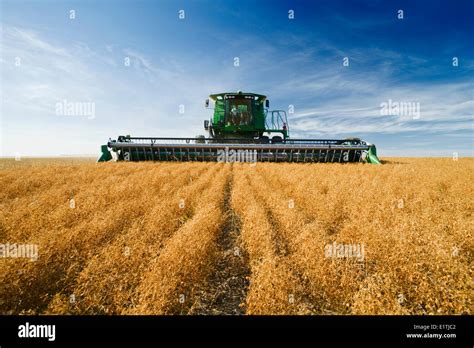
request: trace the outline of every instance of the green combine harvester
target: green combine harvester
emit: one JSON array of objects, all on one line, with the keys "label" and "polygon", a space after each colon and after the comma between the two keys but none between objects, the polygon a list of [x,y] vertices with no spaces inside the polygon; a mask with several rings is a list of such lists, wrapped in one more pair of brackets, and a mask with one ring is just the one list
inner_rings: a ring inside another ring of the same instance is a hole
[{"label": "green combine harvester", "polygon": [[[100,162],[109,161],[113,159],[121,161],[201,161],[246,162],[266,161],[273,162],[363,162],[380,164],[374,145],[356,138],[340,139],[290,139],[290,132],[286,112],[282,110],[269,110],[269,100],[263,95],[238,91],[237,93],[227,93],[213,94],[209,96],[214,103],[214,113],[212,119],[204,121],[204,129],[209,133],[208,138],[203,135],[192,138],[148,137],[119,136],[116,141],[110,139],[107,145],[102,145],[102,154],[98,160]],[[206,107],[209,108],[209,99],[206,99]],[[114,157],[110,151],[115,152]]]}]

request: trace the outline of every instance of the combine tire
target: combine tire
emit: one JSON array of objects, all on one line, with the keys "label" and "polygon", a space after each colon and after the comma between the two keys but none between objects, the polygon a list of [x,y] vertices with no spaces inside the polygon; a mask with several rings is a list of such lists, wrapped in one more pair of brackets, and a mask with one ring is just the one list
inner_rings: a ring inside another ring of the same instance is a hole
[{"label": "combine tire", "polygon": [[273,144],[278,143],[282,143],[283,140],[282,137],[278,136],[274,136],[273,138],[272,136],[272,142]]}]

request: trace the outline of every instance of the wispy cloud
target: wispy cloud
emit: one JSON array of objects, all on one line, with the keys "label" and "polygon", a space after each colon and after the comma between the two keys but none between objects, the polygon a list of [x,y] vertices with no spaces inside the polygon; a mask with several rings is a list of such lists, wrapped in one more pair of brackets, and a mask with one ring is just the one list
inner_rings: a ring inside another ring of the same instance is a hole
[{"label": "wispy cloud", "polygon": [[[95,153],[101,143],[120,134],[147,136],[194,136],[203,133],[203,120],[211,116],[212,110],[204,110],[204,99],[211,93],[241,90],[265,94],[271,99],[271,108],[288,110],[290,104],[296,112],[288,115],[292,135],[296,137],[328,137],[359,136],[377,140],[382,150],[396,152],[392,139],[408,139],[421,153],[424,146],[436,147],[441,135],[449,145],[467,148],[466,137],[473,134],[474,62],[469,52],[458,50],[471,47],[465,42],[450,44],[451,39],[438,42],[437,53],[427,43],[425,51],[416,49],[429,39],[410,34],[403,26],[409,23],[394,22],[386,6],[373,2],[360,9],[342,2],[304,11],[305,4],[296,5],[296,20],[290,23],[280,5],[272,7],[243,3],[237,12],[233,2],[212,7],[204,14],[189,4],[186,20],[179,21],[173,8],[165,17],[166,6],[143,3],[122,2],[105,18],[84,8],[75,22],[48,21],[47,26],[38,24],[42,17],[30,13],[29,21],[19,19],[23,9],[10,4],[7,8],[14,13],[3,26],[1,35],[2,131],[3,154],[13,154],[18,151],[25,154],[54,155],[57,151],[75,153]],[[93,120],[55,115],[55,104],[64,100],[95,102],[96,116]],[[381,114],[381,103],[389,101],[420,104],[420,117]],[[461,55],[461,67],[450,66],[453,54]],[[130,26],[124,27],[121,16],[132,21]],[[38,139],[34,147],[22,139]],[[350,66],[343,66],[343,57],[349,57]],[[240,58],[240,66],[234,66],[234,57]],[[160,26],[154,33],[158,15]],[[44,5],[44,15],[51,7]],[[262,19],[261,12],[269,15]]]},{"label": "wispy cloud", "polygon": [[[55,130],[65,133],[76,133],[69,142],[76,141],[76,148],[84,149],[84,144],[77,135],[78,131],[84,132],[86,139],[94,132],[96,144],[84,151],[95,152],[98,146],[110,137],[115,137],[121,133],[156,136],[163,135],[194,136],[201,132],[203,119],[210,117],[203,110],[204,100],[210,92],[226,88],[218,81],[212,81],[196,74],[191,76],[183,71],[178,62],[162,58],[158,62],[142,52],[115,44],[105,46],[103,52],[98,52],[81,42],[72,42],[66,48],[55,45],[35,31],[4,26],[2,45],[2,81],[9,87],[2,90],[3,107],[2,141],[4,154],[11,154],[18,151],[32,155],[44,153],[54,154],[60,146],[55,136],[43,136],[43,140],[34,149],[23,146],[13,130],[23,130],[24,138],[34,138],[37,130],[53,135]],[[55,104],[64,100],[73,101],[91,101],[97,105],[97,117],[92,121],[81,118],[66,118],[55,114]],[[130,66],[125,65],[125,58],[130,58]],[[184,113],[179,113],[180,105],[184,105]],[[14,65],[18,57],[20,64]]]},{"label": "wispy cloud", "polygon": [[[315,134],[342,134],[363,132],[364,133],[391,133],[411,131],[416,131],[425,133],[441,131],[451,132],[456,130],[473,129],[474,111],[474,101],[472,97],[473,84],[469,83],[454,84],[444,83],[434,85],[418,84],[414,83],[409,86],[379,90],[376,83],[372,87],[366,83],[364,93],[356,94],[349,80],[346,95],[338,93],[339,98],[329,102],[325,102],[313,108],[297,109],[292,119],[293,130],[297,132],[302,131],[309,134],[313,129]],[[419,115],[408,115],[404,114],[382,115],[382,103],[388,103],[390,100],[396,103],[418,103],[420,110]],[[328,91],[332,90],[333,86],[329,83],[326,87]]]}]

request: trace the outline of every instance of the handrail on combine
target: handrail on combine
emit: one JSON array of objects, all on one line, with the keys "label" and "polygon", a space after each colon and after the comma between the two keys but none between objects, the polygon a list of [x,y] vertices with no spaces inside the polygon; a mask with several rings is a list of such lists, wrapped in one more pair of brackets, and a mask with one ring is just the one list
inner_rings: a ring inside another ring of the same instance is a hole
[{"label": "handrail on combine", "polygon": [[[265,126],[268,132],[269,131],[286,131],[287,137],[289,137],[289,128],[287,118],[286,111],[282,110],[274,110],[270,111],[266,110],[265,115]],[[271,121],[271,126],[269,126],[269,121]],[[270,112],[271,116],[269,118],[269,114]]]}]

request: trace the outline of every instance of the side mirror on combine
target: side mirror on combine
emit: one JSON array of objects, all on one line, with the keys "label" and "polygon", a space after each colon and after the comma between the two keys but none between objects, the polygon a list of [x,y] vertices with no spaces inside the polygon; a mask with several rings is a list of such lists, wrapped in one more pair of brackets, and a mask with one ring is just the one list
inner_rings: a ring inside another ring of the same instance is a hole
[{"label": "side mirror on combine", "polygon": [[266,99],[265,102],[265,107],[268,108],[269,108],[269,106],[270,104],[268,99]]},{"label": "side mirror on combine", "polygon": [[209,106],[209,99],[206,99],[205,102],[205,107],[208,108]]},{"label": "side mirror on combine", "polygon": [[209,120],[204,120],[204,129],[207,130],[209,129]]}]

